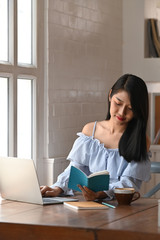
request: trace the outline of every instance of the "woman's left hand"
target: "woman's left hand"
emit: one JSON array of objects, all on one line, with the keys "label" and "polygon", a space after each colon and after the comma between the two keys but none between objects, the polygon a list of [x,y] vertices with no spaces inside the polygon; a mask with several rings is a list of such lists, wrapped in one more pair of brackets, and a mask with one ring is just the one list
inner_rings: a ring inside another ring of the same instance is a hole
[{"label": "woman's left hand", "polygon": [[81,185],[78,185],[79,189],[82,191],[83,197],[84,197],[86,201],[93,201],[97,199],[105,198],[107,196],[103,191],[95,192],[91,190],[85,186],[82,187]]},{"label": "woman's left hand", "polygon": [[78,185],[79,188],[82,192],[83,196],[85,199],[85,200],[89,201],[93,201],[93,200],[97,199],[97,194],[95,192],[84,186],[83,187],[80,185]]}]

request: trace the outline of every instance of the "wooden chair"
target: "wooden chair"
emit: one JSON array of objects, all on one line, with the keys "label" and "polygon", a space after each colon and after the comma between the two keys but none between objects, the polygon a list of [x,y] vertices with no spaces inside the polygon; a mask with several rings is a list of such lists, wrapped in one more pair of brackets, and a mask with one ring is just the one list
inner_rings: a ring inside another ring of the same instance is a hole
[{"label": "wooden chair", "polygon": [[[157,184],[157,185],[153,187],[150,191],[146,193],[143,197],[148,198],[155,194],[156,192],[160,190],[160,183]],[[151,173],[160,173],[160,162],[151,162]]]}]

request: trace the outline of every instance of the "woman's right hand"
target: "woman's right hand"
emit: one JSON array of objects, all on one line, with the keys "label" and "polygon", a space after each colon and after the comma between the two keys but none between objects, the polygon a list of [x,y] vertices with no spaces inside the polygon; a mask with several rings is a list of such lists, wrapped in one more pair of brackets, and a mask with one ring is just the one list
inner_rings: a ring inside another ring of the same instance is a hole
[{"label": "woman's right hand", "polygon": [[55,197],[62,193],[63,191],[60,187],[56,187],[52,188],[48,186],[40,186],[40,188],[42,196],[47,197]]}]

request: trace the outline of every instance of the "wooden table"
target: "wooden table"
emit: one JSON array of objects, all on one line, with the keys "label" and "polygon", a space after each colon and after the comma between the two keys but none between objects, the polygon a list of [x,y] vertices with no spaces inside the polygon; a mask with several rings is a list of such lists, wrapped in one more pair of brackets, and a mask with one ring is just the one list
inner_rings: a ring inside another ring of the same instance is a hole
[{"label": "wooden table", "polygon": [[114,239],[119,240],[123,239],[136,240],[154,240],[160,239],[160,229],[158,226],[158,203],[157,199],[151,199],[141,198],[128,206],[119,206],[114,209],[110,208],[106,210],[81,210],[77,211],[66,207],[62,204],[43,206],[12,201],[2,200],[0,206],[0,239],[7,240],[20,240],[18,239],[29,240],[39,240],[43,239],[46,240],[50,239],[59,240],[70,239],[68,240],[76,239],[85,240]]}]

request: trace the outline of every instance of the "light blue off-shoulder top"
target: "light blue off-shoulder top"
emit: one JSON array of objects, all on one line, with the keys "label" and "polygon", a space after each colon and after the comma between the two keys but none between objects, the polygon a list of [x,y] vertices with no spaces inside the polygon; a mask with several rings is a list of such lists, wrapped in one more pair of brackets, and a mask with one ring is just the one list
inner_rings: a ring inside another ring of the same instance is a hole
[{"label": "light blue off-shoulder top", "polygon": [[98,140],[94,138],[94,134],[96,126],[96,121],[95,123],[92,136],[87,136],[82,133],[77,133],[78,137],[75,141],[71,150],[67,158],[71,162],[68,166],[64,171],[64,172],[59,175],[56,183],[51,186],[52,187],[57,186],[63,189],[65,195],[74,195],[72,189],[68,189],[68,183],[70,171],[71,166],[73,165],[79,168],[83,171],[88,175],[95,172],[104,170],[108,171],[110,175],[110,179],[109,190],[105,192],[111,200],[114,196],[114,187],[134,187],[138,192],[140,188],[143,181],[150,181],[150,154],[147,155],[147,160],[140,162],[135,162],[134,160],[129,163],[120,155],[118,149],[108,149]]}]

